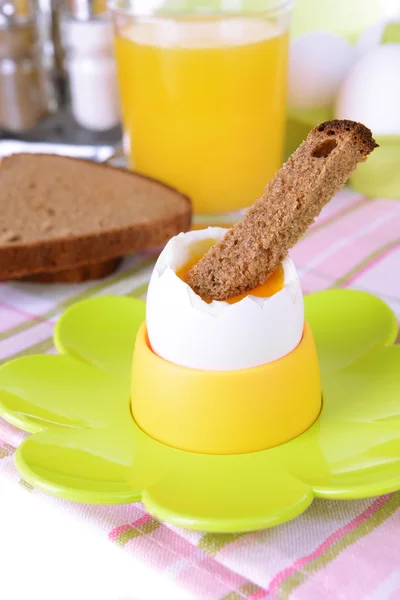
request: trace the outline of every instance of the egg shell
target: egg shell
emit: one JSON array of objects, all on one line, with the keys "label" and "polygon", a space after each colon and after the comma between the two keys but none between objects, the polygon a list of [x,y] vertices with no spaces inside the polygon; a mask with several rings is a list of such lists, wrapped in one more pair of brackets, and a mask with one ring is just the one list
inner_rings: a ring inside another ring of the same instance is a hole
[{"label": "egg shell", "polygon": [[329,32],[315,31],[300,37],[293,41],[290,48],[288,84],[288,108],[297,110],[318,109],[332,107],[341,83],[354,60],[354,50],[350,43],[338,35]]},{"label": "egg shell", "polygon": [[400,44],[383,44],[370,51],[353,66],[342,85],[337,101],[335,112],[338,119],[349,119],[361,122],[371,129],[375,135],[400,135]]},{"label": "egg shell", "polygon": [[147,297],[146,322],[150,345],[156,354],[168,361],[184,367],[207,370],[237,370],[254,367],[279,359],[293,350],[301,341],[304,325],[304,308],[301,287],[294,265],[288,256],[282,263],[284,271],[284,288],[268,299],[249,296],[234,304],[216,301],[209,304],[205,302],[183,281],[176,274],[176,270],[186,265],[192,256],[191,245],[200,240],[210,239],[219,241],[228,230],[221,228],[209,228],[178,235],[170,240],[157,261],[150,282]]}]

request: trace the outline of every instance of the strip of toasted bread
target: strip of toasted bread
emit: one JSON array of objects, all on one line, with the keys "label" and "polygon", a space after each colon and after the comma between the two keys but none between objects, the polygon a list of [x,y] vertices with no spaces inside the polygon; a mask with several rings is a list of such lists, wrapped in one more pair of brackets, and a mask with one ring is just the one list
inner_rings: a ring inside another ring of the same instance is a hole
[{"label": "strip of toasted bread", "polygon": [[360,161],[364,160],[377,146],[369,129],[360,123],[344,120],[336,120],[323,123],[314,129],[267,186],[264,194],[246,213],[243,221],[229,230],[221,241],[212,247],[204,257],[188,273],[188,282],[194,291],[205,299],[225,300],[248,291],[263,283],[268,275],[272,273],[289,251],[302,236],[320,213],[323,207],[344,185]]},{"label": "strip of toasted bread", "polygon": [[165,243],[169,238],[191,227],[191,202],[186,196],[156,181],[128,171],[86,161],[53,155],[19,154],[3,159],[0,170],[0,279],[12,279],[46,273],[57,273],[90,265],[103,264],[121,256]]}]

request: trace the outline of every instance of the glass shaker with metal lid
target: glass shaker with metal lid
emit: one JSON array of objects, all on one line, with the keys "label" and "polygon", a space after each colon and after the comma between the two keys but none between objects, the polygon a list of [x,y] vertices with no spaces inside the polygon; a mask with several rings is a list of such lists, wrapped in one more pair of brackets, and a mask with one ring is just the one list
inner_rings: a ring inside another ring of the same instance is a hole
[{"label": "glass shaker with metal lid", "polygon": [[35,0],[35,18],[37,26],[38,36],[38,40],[40,47],[41,61],[46,72],[49,83],[54,89],[53,93],[56,98],[59,106],[64,104],[65,87],[64,50],[61,38],[61,16],[64,0]]},{"label": "glass shaker with metal lid", "polygon": [[37,46],[37,34],[34,16],[34,8],[31,0],[4,0],[0,4],[0,127],[9,132],[21,132],[34,126],[50,111],[51,101]]},{"label": "glass shaker with metal lid", "polygon": [[113,31],[105,0],[68,0],[68,14],[63,27],[65,44],[67,51],[67,68],[69,80],[70,96],[72,113],[75,119],[81,126],[93,131],[105,131],[116,127],[120,122],[120,114],[116,70],[113,48]]}]

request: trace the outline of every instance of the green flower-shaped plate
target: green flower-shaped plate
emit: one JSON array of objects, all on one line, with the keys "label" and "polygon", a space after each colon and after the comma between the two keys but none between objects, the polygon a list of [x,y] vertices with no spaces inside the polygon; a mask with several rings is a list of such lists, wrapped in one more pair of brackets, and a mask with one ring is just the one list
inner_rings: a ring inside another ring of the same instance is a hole
[{"label": "green flower-shaped plate", "polygon": [[15,458],[17,469],[26,481],[45,492],[70,500],[87,503],[127,503],[141,500],[154,516],[179,526],[213,532],[249,531],[273,526],[291,519],[305,511],[314,498],[348,499],[379,495],[400,489],[400,347],[393,346],[397,333],[397,321],[391,310],[379,299],[364,292],[333,290],[305,297],[306,317],[312,328],[318,352],[323,386],[323,408],[318,421],[302,435],[278,447],[255,453],[222,456],[202,455],[177,450],[154,441],[137,427],[130,413],[130,385],[132,354],[136,333],[145,316],[145,304],[139,300],[117,297],[101,297],[84,301],[67,310],[56,326],[55,340],[60,355],[30,356],[11,361],[0,368],[0,414],[10,423],[33,434],[20,445]]}]

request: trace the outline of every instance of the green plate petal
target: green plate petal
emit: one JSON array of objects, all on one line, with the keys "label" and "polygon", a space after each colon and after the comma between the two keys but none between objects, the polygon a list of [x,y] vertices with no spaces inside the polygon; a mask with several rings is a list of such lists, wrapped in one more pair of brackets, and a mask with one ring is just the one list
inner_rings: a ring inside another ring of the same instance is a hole
[{"label": "green plate petal", "polygon": [[[251,454],[234,456],[209,456],[180,451],[156,442],[142,432],[128,415],[115,427],[108,429],[99,428],[69,430],[52,428],[43,431],[25,440],[18,449],[15,460],[19,472],[26,481],[42,491],[69,500],[87,503],[123,503],[143,500],[146,507],[154,516],[190,529],[214,532],[236,532],[256,530],[282,523],[302,513],[311,504],[313,497],[311,486],[290,475],[279,460],[279,449]],[[82,394],[80,401],[86,402]]]},{"label": "green plate petal", "polygon": [[313,495],[311,486],[290,475],[279,460],[279,453],[273,450],[244,455],[222,456],[201,455],[177,451],[168,466],[164,463],[164,475],[147,488],[143,495],[143,501],[147,509],[157,518],[188,529],[218,533],[252,531],[274,526],[294,518],[306,510],[313,500]]},{"label": "green plate petal", "polygon": [[324,406],[319,420],[302,436],[285,446],[286,465],[295,476],[312,485],[315,493],[318,497],[351,499],[380,495],[400,489],[400,345],[380,349],[360,359],[339,373],[326,375],[323,380],[324,392]]},{"label": "green plate petal", "polygon": [[104,371],[122,378],[129,387],[130,383],[130,376],[134,344],[138,329],[145,319],[145,301],[125,297],[109,296],[102,296],[79,302],[64,312],[57,324],[55,332],[55,343],[58,350],[76,358],[86,361]]},{"label": "green plate petal", "polygon": [[48,426],[59,427],[99,427],[108,426],[123,416],[129,415],[129,394],[126,390],[126,384],[93,367],[66,356],[41,355],[43,356],[29,356],[11,361],[0,368],[0,416],[15,426],[32,433],[39,431]]},{"label": "green plate petal", "polygon": [[[26,357],[4,365],[0,370],[0,410],[7,420],[28,431],[44,430],[23,442],[16,454],[16,464],[22,476],[35,487],[66,499],[89,503],[115,503],[141,500],[155,516],[186,528],[215,532],[237,532],[255,530],[279,524],[295,517],[307,508],[315,495],[330,498],[355,498],[380,494],[400,488],[400,348],[384,347],[396,337],[397,327],[394,315],[386,305],[373,296],[359,292],[331,291],[306,297],[306,311],[316,339],[322,368],[324,403],[320,418],[306,433],[291,442],[270,450],[246,455],[214,456],[183,452],[158,443],[143,433],[132,420],[129,403],[130,360],[139,317],[133,325],[127,320],[138,315],[136,301],[124,298],[124,307],[113,299],[97,299],[96,308],[88,301],[68,312],[58,328],[58,345],[77,357],[59,356]],[[105,343],[94,321],[86,328],[94,312],[98,322],[104,325]],[[108,330],[115,323],[120,332],[115,339]]]},{"label": "green plate petal", "polygon": [[130,481],[130,475],[136,449],[133,436],[124,435],[120,430],[84,429],[68,431],[64,430],[49,429],[25,439],[18,449],[15,458],[16,467],[24,480],[43,491],[64,499],[86,503],[102,504],[134,502],[140,500],[142,490],[133,488]]},{"label": "green plate petal", "polygon": [[395,342],[398,331],[398,325],[396,316],[388,306],[376,296],[362,291],[334,289],[305,296],[305,315],[311,327],[317,347],[321,373],[335,371],[347,366],[372,350]]}]

